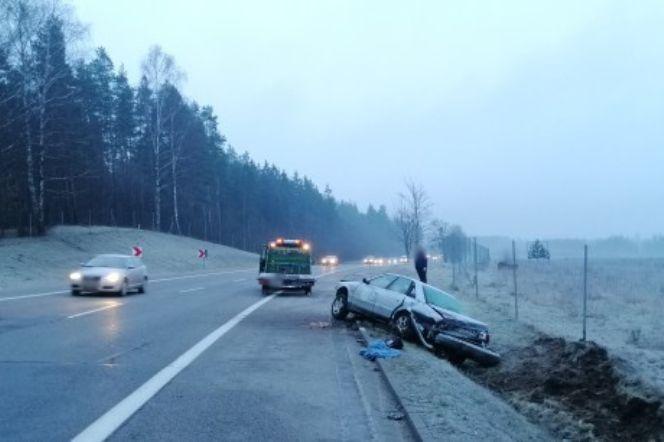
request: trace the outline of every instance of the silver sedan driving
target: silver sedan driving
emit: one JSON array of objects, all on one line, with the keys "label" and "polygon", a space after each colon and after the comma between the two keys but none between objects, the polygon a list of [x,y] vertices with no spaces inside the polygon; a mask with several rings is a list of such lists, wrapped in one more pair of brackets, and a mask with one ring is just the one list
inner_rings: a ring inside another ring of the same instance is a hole
[{"label": "silver sedan driving", "polygon": [[139,258],[126,255],[112,254],[103,254],[95,257],[86,263],[82,264],[79,270],[72,272],[69,276],[72,295],[79,295],[83,293],[114,293],[122,296],[135,289],[139,293],[145,293],[148,281],[147,268]]}]

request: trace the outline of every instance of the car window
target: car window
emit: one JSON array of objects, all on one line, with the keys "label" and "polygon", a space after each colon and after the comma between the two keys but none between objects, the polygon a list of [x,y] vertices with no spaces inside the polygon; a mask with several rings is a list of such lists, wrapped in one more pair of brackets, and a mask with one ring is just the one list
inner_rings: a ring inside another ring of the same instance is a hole
[{"label": "car window", "polygon": [[381,275],[379,276],[374,278],[369,281],[372,286],[376,286],[376,287],[385,289],[386,288],[397,278],[395,276],[387,275]]},{"label": "car window", "polygon": [[389,290],[397,292],[401,294],[408,295],[412,293],[414,285],[413,281],[406,278],[399,277],[394,281],[392,282],[388,288]]},{"label": "car window", "polygon": [[428,285],[423,286],[425,298],[427,303],[437,306],[444,309],[459,313],[461,312],[461,306],[458,300],[453,296],[440,290]]},{"label": "car window", "polygon": [[127,268],[127,263],[126,258],[122,257],[112,256],[97,256],[89,261],[84,265],[87,267],[97,267],[120,268]]}]

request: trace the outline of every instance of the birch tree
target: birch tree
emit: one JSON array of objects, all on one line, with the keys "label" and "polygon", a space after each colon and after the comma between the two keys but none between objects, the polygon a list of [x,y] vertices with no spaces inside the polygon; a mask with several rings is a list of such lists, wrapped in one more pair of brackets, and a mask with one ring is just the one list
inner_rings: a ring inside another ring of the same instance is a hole
[{"label": "birch tree", "polygon": [[165,53],[160,46],[153,46],[149,51],[142,64],[142,72],[152,93],[152,100],[150,133],[150,141],[152,150],[153,164],[154,223],[156,229],[160,230],[162,226],[161,195],[163,189],[162,162],[162,154],[163,142],[162,138],[164,127],[164,102],[165,98],[164,87],[169,84],[177,85],[182,76],[174,61],[173,57]]}]

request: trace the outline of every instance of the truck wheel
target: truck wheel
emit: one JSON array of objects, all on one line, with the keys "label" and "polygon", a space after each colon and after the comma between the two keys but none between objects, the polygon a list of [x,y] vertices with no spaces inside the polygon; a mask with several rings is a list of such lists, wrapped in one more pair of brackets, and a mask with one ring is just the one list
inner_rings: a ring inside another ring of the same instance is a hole
[{"label": "truck wheel", "polygon": [[347,294],[343,291],[339,291],[336,296],[332,304],[331,309],[331,313],[333,317],[338,320],[342,320],[345,319],[349,312],[347,302]]},{"label": "truck wheel", "polygon": [[409,340],[413,340],[414,337],[413,326],[410,314],[407,312],[400,312],[394,317],[393,321],[393,326],[397,333],[402,339]]},{"label": "truck wheel", "polygon": [[312,288],[310,287],[305,289],[305,295],[310,296],[311,296],[312,292]]}]

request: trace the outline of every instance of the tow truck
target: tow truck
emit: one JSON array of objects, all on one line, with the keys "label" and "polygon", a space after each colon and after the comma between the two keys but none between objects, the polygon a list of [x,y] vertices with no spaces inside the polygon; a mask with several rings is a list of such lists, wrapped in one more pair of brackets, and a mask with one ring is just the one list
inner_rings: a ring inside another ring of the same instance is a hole
[{"label": "tow truck", "polygon": [[275,290],[286,291],[304,291],[305,294],[310,295],[315,281],[311,271],[311,244],[301,239],[287,239],[279,238],[263,246],[260,258],[258,281],[261,286],[263,294],[268,294]]}]

